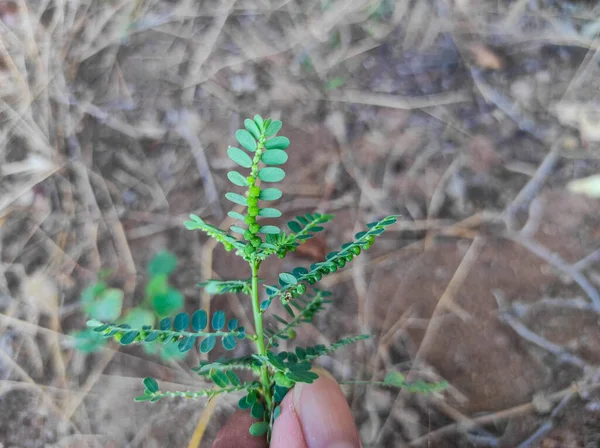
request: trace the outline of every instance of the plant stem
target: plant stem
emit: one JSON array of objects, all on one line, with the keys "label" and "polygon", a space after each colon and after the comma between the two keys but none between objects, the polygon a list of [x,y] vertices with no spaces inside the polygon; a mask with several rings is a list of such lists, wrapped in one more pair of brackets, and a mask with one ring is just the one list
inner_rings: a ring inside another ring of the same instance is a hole
[{"label": "plant stem", "polygon": [[[266,352],[264,336],[262,311],[261,311],[259,302],[258,281],[258,272],[260,265],[260,260],[251,260],[252,278],[252,288],[251,295],[256,337],[255,344],[259,355],[266,356]],[[270,381],[268,367],[264,363],[260,371],[260,379],[264,393],[267,409],[271,409]]]}]

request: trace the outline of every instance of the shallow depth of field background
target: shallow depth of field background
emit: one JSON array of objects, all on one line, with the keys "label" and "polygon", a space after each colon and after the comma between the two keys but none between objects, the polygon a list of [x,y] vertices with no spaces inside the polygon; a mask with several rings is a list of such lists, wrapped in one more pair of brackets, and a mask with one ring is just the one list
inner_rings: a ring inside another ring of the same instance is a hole
[{"label": "shallow depth of field background", "polygon": [[600,441],[600,221],[599,182],[571,183],[600,173],[600,9],[594,1],[356,0],[71,0],[0,1],[0,445],[4,447],[205,447],[235,408],[236,396],[210,402],[166,400],[154,405],[133,403],[144,376],[153,376],[167,387],[183,389],[206,386],[189,368],[198,364],[197,350],[182,360],[161,361],[136,347],[108,344],[96,353],[77,352],[72,334],[86,325],[79,297],[101,272],[110,270],[109,285],[124,290],[123,313],[143,301],[149,260],[166,248],[180,259],[171,281],[186,297],[186,310],[224,308],[248,327],[251,314],[245,296],[206,296],[194,285],[205,278],[248,277],[244,263],[181,225],[189,212],[223,227],[229,226],[226,172],[233,167],[225,152],[245,118],[258,113],[284,121],[282,133],[292,140],[279,207],[287,218],[314,210],[337,213],[337,220],[289,259],[266,262],[261,276],[272,280],[278,272],[319,260],[369,222],[388,214],[400,214],[400,221],[364,255],[322,282],[335,293],[335,303],[297,336],[299,345],[314,345],[364,331],[374,336],[321,362],[340,379],[381,379],[388,370],[410,371],[411,379],[447,380],[451,387],[441,395],[418,396],[375,388],[345,387],[366,447],[515,447],[592,447]]}]

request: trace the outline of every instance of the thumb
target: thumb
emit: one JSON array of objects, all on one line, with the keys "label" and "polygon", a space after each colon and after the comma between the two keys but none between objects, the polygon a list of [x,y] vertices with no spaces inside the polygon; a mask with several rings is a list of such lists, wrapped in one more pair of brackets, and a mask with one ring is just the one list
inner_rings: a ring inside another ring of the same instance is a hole
[{"label": "thumb", "polygon": [[356,426],[345,397],[338,384],[329,373],[321,369],[314,369],[319,374],[319,378],[312,384],[298,383],[286,396],[281,404],[281,415],[275,420],[270,448],[360,448],[361,444]]}]

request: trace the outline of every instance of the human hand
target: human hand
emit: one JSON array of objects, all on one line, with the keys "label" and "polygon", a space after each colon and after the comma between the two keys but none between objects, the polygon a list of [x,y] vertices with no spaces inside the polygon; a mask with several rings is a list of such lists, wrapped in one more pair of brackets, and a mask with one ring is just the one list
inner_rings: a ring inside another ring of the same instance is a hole
[{"label": "human hand", "polygon": [[[356,426],[345,397],[337,383],[329,373],[321,369],[314,369],[320,376],[313,384],[298,383],[286,396],[281,404],[281,413],[275,422],[271,439],[270,448],[359,448],[361,444]],[[238,411],[219,432],[211,448],[236,448],[240,447],[257,448],[265,448],[269,446],[264,437],[255,437],[249,434],[248,429],[254,421],[248,412]]]}]

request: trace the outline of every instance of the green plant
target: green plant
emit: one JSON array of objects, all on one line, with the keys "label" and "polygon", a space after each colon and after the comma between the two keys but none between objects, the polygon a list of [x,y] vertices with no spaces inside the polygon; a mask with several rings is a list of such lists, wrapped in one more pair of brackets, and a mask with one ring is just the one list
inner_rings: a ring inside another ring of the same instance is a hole
[{"label": "green plant", "polygon": [[[311,369],[313,360],[369,336],[363,335],[344,338],[329,346],[296,347],[293,351],[278,350],[280,341],[294,339],[296,328],[305,323],[310,323],[315,315],[330,303],[330,293],[313,286],[323,277],[340,269],[373,244],[374,240],[396,221],[396,216],[389,216],[367,225],[367,229],[356,234],[354,240],[343,245],[339,251],[329,253],[324,261],[278,274],[278,284],[265,285],[258,275],[261,263],[271,255],[282,258],[316,233],[323,231],[323,225],[332,219],[334,215],[315,213],[299,216],[287,223],[289,233],[272,224],[262,224],[262,218],[276,218],[282,215],[276,208],[262,206],[267,202],[277,200],[283,195],[278,188],[263,188],[259,183],[271,184],[282,180],[286,175],[281,167],[288,159],[287,149],[290,144],[288,137],[276,136],[282,126],[281,121],[266,119],[257,115],[252,119],[245,119],[245,129],[236,131],[236,138],[242,148],[228,147],[229,159],[250,172],[245,175],[232,170],[226,175],[232,183],[246,190],[244,195],[233,192],[226,193],[226,199],[245,208],[245,215],[231,210],[229,216],[240,222],[229,229],[234,235],[210,225],[194,214],[184,225],[188,230],[200,230],[221,243],[227,251],[232,251],[248,263],[251,277],[243,280],[208,280],[199,284],[212,294],[239,293],[249,296],[252,305],[254,330],[249,332],[234,319],[227,320],[224,311],[216,311],[210,319],[205,310],[198,310],[191,317],[185,313],[163,318],[157,326],[112,323],[98,319],[88,322],[89,327],[102,336],[115,339],[124,345],[135,343],[177,343],[180,352],[190,351],[198,340],[200,353],[208,353],[214,349],[218,339],[226,351],[233,350],[239,341],[251,341],[256,352],[237,358],[203,361],[193,370],[213,383],[215,387],[194,391],[162,391],[154,378],[144,378],[145,392],[135,400],[155,402],[165,397],[210,398],[223,393],[244,392],[238,407],[249,410],[258,421],[251,426],[250,433],[257,436],[269,435],[274,421],[279,414],[279,403],[296,382],[311,383],[319,377]],[[403,388],[423,392],[438,390],[446,386],[442,383],[408,383],[400,372],[390,372],[378,385]],[[285,317],[270,313],[273,302],[279,302],[287,313]],[[271,318],[268,326],[264,321],[269,311]],[[246,381],[242,381],[235,371],[241,371]],[[265,299],[260,301],[262,283]]]},{"label": "green plant", "polygon": [[[171,315],[183,309],[184,303],[183,295],[169,284],[169,276],[175,269],[177,265],[177,259],[175,255],[167,251],[163,251],[154,255],[148,266],[148,281],[145,287],[145,297],[141,304],[123,313],[123,304],[124,292],[120,289],[107,286],[110,275],[108,271],[101,273],[97,282],[84,290],[80,300],[82,309],[87,317],[94,320],[115,322],[119,324],[127,324],[133,327],[153,326],[158,319]],[[104,336],[89,328],[71,334],[75,337],[75,347],[79,350],[85,352],[95,352],[101,350],[108,341]],[[144,351],[150,354],[158,354],[163,360],[182,359],[186,355],[178,350],[177,343],[173,342],[164,344],[157,341],[156,343],[143,345]]]}]

